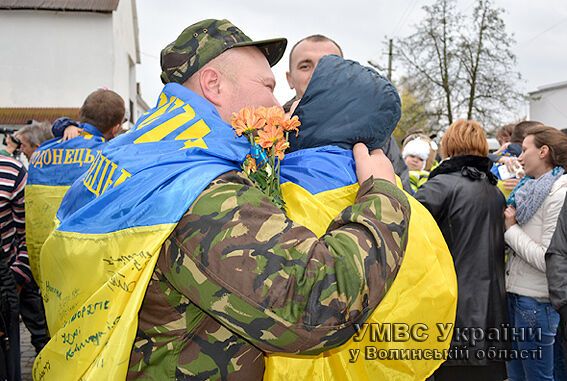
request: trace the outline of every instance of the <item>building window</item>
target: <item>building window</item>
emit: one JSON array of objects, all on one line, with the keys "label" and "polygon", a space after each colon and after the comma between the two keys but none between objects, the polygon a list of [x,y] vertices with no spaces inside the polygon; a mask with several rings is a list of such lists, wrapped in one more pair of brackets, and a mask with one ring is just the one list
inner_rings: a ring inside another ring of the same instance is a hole
[{"label": "building window", "polygon": [[130,123],[134,124],[134,120],[135,116],[134,111],[134,104],[132,100],[129,100],[129,119]]}]

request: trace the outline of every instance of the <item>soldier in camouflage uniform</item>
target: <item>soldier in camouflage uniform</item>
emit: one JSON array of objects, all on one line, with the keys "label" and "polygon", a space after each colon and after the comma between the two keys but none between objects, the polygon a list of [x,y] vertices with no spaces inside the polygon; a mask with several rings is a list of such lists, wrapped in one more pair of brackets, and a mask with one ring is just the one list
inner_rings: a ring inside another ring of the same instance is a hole
[{"label": "soldier in camouflage uniform", "polygon": [[[345,343],[355,332],[355,324],[364,322],[381,301],[398,272],[406,245],[410,208],[405,195],[393,185],[393,169],[384,155],[369,155],[365,147],[355,153],[360,187],[355,203],[338,215],[320,240],[310,230],[293,222],[242,174],[232,171],[219,176],[197,198],[163,246],[140,311],[138,333],[131,353],[128,378],[159,380],[261,380],[264,372],[263,353],[274,352],[317,354]],[[221,54],[228,41],[238,41],[255,46],[242,32],[227,21],[207,20],[188,28],[162,52],[162,81],[183,83],[208,62],[198,52],[209,47],[210,37],[204,42],[198,33],[204,29],[218,33],[214,39],[222,39],[223,45],[213,45],[217,55],[208,53],[208,61]],[[259,44],[270,65],[277,63],[286,46],[277,40]],[[183,63],[180,51],[175,46],[189,47]]]}]

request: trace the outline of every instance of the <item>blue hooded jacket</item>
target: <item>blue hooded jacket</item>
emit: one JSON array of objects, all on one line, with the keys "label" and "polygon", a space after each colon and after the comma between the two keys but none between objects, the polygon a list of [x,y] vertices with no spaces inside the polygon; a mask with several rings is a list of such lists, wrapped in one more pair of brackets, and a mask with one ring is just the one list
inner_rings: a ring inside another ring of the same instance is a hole
[{"label": "blue hooded jacket", "polygon": [[290,136],[290,152],[302,149],[333,145],[350,151],[357,142],[364,142],[370,150],[382,148],[396,126],[401,116],[401,102],[397,90],[390,82],[375,71],[356,62],[332,55],[322,57],[314,72],[304,95],[294,113],[301,121],[300,133],[298,137]]}]

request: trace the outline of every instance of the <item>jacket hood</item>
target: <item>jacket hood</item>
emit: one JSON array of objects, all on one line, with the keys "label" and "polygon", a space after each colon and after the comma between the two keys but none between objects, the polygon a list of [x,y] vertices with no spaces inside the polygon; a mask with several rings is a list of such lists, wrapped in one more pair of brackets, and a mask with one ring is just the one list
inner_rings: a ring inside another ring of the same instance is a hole
[{"label": "jacket hood", "polygon": [[491,172],[492,162],[488,157],[469,155],[464,155],[462,156],[457,156],[449,158],[441,162],[434,170],[430,172],[429,179],[432,179],[438,175],[459,172],[462,176],[467,177],[474,181],[478,180],[487,179],[492,185],[496,185],[498,181],[495,175]]},{"label": "jacket hood", "polygon": [[363,142],[371,149],[382,148],[396,126],[401,116],[401,102],[397,90],[390,82],[375,71],[356,62],[332,55],[321,58],[314,72],[304,95],[294,113],[301,121],[299,136],[290,135],[290,151],[329,145],[333,145],[350,150],[357,142]]}]

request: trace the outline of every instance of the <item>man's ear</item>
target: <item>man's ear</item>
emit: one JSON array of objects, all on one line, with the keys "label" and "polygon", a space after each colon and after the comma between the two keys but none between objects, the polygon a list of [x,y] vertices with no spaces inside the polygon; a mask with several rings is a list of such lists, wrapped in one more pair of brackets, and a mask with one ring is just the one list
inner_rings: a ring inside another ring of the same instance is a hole
[{"label": "man's ear", "polygon": [[122,126],[123,124],[121,123],[119,124],[117,124],[113,129],[113,137],[115,137],[121,134],[125,131]]},{"label": "man's ear", "polygon": [[105,134],[104,132],[103,136],[107,141],[112,139],[124,132],[122,129],[122,123],[120,123],[109,129]]},{"label": "man's ear", "polygon": [[222,77],[219,71],[212,67],[206,67],[201,70],[199,78],[199,83],[202,93],[203,97],[208,100],[216,106],[219,106],[221,101],[221,87]]},{"label": "man's ear", "polygon": [[293,80],[292,80],[290,72],[288,72],[290,71],[286,72],[286,77],[288,84],[291,90],[292,88],[292,91],[295,87],[293,83]]}]

